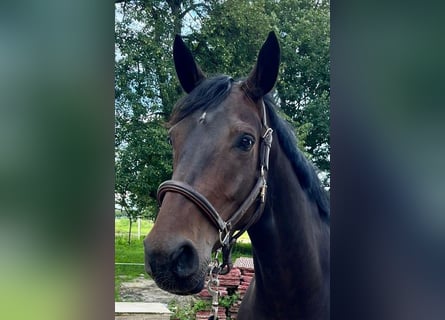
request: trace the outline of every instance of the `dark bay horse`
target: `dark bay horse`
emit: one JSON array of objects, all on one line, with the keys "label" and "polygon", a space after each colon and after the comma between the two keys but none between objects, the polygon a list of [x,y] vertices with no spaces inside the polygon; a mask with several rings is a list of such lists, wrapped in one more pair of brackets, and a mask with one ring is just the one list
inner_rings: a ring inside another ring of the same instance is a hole
[{"label": "dark bay horse", "polygon": [[244,298],[237,319],[290,319],[329,319],[330,305],[330,250],[329,201],[312,166],[296,147],[296,139],[290,127],[276,114],[274,101],[269,94],[276,82],[280,61],[280,48],[275,34],[271,32],[260,50],[256,64],[247,78],[237,82],[226,76],[206,77],[179,36],[174,41],[174,61],[179,80],[187,95],[176,104],[170,123],[169,137],[173,148],[173,179],[162,183],[157,196],[161,206],[153,228],[144,241],[146,270],[155,280],[159,287],[172,293],[185,295],[199,292],[203,287],[213,251],[223,246],[223,267],[230,268],[230,248],[240,231],[247,230],[252,242],[255,276]]}]

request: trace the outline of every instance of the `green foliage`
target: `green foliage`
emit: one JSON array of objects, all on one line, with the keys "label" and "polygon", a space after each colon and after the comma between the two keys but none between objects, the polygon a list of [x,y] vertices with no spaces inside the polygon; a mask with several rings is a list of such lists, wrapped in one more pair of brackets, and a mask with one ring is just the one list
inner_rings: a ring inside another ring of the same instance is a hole
[{"label": "green foliage", "polygon": [[180,93],[178,84],[172,73],[173,67],[172,59],[164,53],[171,51],[172,33],[179,21],[163,8],[168,5],[161,1],[145,1],[143,2],[129,2],[124,5],[117,5],[117,16],[115,38],[116,48],[115,79],[116,123],[115,140],[115,171],[116,181],[115,185],[116,201],[132,222],[139,216],[153,217],[156,210],[156,191],[159,184],[171,176],[171,150],[167,142],[167,135],[164,123]]},{"label": "green foliage", "polygon": [[223,307],[227,309],[230,309],[234,303],[238,301],[240,297],[238,293],[234,293],[236,294],[228,295],[224,296],[219,299],[219,306]]},{"label": "green foliage", "polygon": [[328,1],[317,2],[309,0],[280,0],[278,5],[268,4],[271,15],[278,17],[276,24],[281,36],[282,62],[279,82],[277,84],[277,95],[280,101],[280,105],[283,110],[291,119],[295,127],[303,129],[304,135],[298,137],[304,141],[304,149],[319,169],[329,174],[330,135],[329,131],[330,73],[329,47],[330,40],[329,35],[329,5]]},{"label": "green foliage", "polygon": [[173,300],[168,303],[168,309],[174,313],[171,316],[171,320],[195,320],[197,311],[208,310],[211,308],[211,302],[203,300],[197,300],[192,303],[183,305],[179,305],[176,300]]},{"label": "green foliage", "polygon": [[201,29],[197,32],[188,36],[189,40],[189,44],[198,62],[208,74],[222,73],[230,75],[237,78],[246,76],[251,70],[255,62],[259,49],[264,41],[265,37],[272,28],[272,19],[265,10],[265,0],[253,1],[226,0],[228,1],[217,2],[209,13],[203,20]]},{"label": "green foliage", "polygon": [[118,202],[125,211],[130,213],[129,217],[134,221],[137,216],[152,217],[149,213],[157,211],[156,198],[157,186],[163,181],[169,178],[171,174],[171,149],[167,142],[167,136],[166,131],[159,121],[144,121],[136,119],[130,119],[129,122],[122,124],[127,134],[123,143],[116,148],[116,160],[115,164],[116,186],[116,193],[118,196]]},{"label": "green foliage", "polygon": [[[168,304],[168,309],[174,313],[171,316],[171,320],[195,320],[197,311],[211,310],[211,301],[207,300],[196,300],[192,303],[181,305],[175,300],[171,300]],[[234,295],[229,295],[219,298],[219,307],[229,309],[233,304],[239,300],[239,294],[232,294]]]},{"label": "green foliage", "polygon": [[171,149],[167,142],[166,130],[161,125],[159,121],[146,121],[132,117],[128,119],[117,116],[115,121],[118,125],[116,129],[116,140],[123,141],[115,148],[115,188],[116,200],[130,221],[129,230],[130,235],[132,222],[136,221],[137,217],[154,218],[154,214],[157,210],[156,197],[157,186],[163,181],[169,178],[171,174]]},{"label": "green foliage", "polygon": [[232,261],[234,262],[237,258],[242,257],[252,257],[252,247],[250,241],[249,243],[245,243],[237,242],[234,247],[232,251]]}]

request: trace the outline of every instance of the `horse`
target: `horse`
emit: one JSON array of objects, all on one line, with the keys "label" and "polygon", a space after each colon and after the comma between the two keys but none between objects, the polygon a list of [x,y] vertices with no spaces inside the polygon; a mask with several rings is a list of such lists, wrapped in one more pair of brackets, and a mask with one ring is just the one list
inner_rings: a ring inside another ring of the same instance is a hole
[{"label": "horse", "polygon": [[186,295],[198,293],[203,289],[212,261],[212,253],[222,249],[224,262],[217,269],[220,274],[231,268],[230,251],[233,244],[242,232],[247,231],[251,240],[255,275],[242,301],[238,315],[239,320],[257,319],[330,319],[330,216],[328,195],[322,186],[313,166],[297,147],[296,138],[291,127],[276,111],[277,107],[271,92],[277,81],[280,62],[280,46],[275,33],[271,31],[260,50],[255,65],[247,77],[237,81],[226,75],[207,77],[195,61],[191,52],[178,34],[175,38],[173,48],[174,63],[179,81],[186,94],[175,105],[169,124],[169,138],[173,151],[173,173],[171,179],[161,184],[158,191],[159,211],[153,227],[144,240],[145,268],[160,288],[175,294]]}]

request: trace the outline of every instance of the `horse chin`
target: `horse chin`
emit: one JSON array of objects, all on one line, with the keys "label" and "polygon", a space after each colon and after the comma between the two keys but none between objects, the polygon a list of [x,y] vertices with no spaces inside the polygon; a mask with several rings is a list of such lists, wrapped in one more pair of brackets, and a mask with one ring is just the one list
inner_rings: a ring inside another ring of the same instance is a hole
[{"label": "horse chin", "polygon": [[177,291],[175,290],[170,293],[173,293],[179,295],[189,295],[199,293],[204,287],[204,278],[202,281],[197,284],[194,288],[188,290],[182,291],[184,290],[179,290]]},{"label": "horse chin", "polygon": [[189,295],[199,293],[204,287],[205,279],[205,275],[198,277],[199,276],[192,277],[185,279],[181,279],[167,280],[168,278],[161,277],[155,278],[155,282],[162,290],[178,295]]}]

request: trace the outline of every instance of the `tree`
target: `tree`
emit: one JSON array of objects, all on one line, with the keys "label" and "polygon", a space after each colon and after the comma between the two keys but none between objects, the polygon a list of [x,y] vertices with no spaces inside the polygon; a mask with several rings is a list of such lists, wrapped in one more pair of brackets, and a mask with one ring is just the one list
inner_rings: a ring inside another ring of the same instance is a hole
[{"label": "tree", "polygon": [[329,23],[329,1],[301,0],[281,0],[277,2],[267,2],[268,10],[272,16],[276,17],[276,24],[281,36],[282,62],[280,80],[276,86],[281,108],[290,118],[297,130],[304,138],[304,149],[320,170],[327,174],[326,184],[329,184],[329,173],[330,135],[329,130],[330,112],[329,108],[330,94]]},{"label": "tree", "polygon": [[202,69],[209,74],[221,73],[230,75],[236,78],[245,77],[252,68],[255,62],[259,49],[264,41],[266,36],[270,30],[275,29],[272,25],[272,20],[265,10],[265,0],[253,1],[227,0],[215,3],[207,16],[203,18],[201,28],[186,38],[190,47]]},{"label": "tree", "polygon": [[[124,144],[120,145],[116,148],[115,175],[115,186],[116,200],[130,221],[129,230],[129,243],[131,233],[132,223],[139,217],[154,218],[154,213],[156,210],[156,200],[157,186],[163,181],[167,179],[171,176],[171,160],[172,156],[170,147],[167,142],[167,136],[166,131],[159,121],[146,121],[134,118],[129,121],[119,124],[121,131],[126,135]],[[122,139],[116,135],[116,140]]]},{"label": "tree", "polygon": [[204,4],[192,1],[150,1],[127,1],[116,8],[117,16],[115,36],[116,49],[115,78],[115,149],[116,201],[123,209],[130,221],[130,233],[132,224],[139,215],[154,218],[156,207],[156,192],[159,184],[171,176],[171,150],[167,142],[167,136],[164,124],[168,119],[174,104],[182,93],[182,89],[177,81],[171,57],[171,47],[174,34],[180,32],[184,17],[191,12],[200,12],[205,9]]}]

